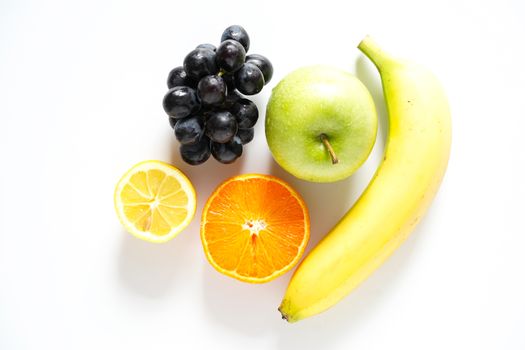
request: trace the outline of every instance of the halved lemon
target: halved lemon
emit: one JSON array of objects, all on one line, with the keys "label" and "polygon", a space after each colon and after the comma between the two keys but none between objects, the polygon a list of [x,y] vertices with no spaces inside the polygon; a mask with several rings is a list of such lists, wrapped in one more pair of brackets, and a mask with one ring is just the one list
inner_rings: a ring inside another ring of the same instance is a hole
[{"label": "halved lemon", "polygon": [[128,232],[141,239],[156,243],[163,243],[173,238],[188,226],[195,214],[196,206],[196,197],[194,187],[188,178],[178,169],[166,163],[155,160],[149,160],[138,163],[134,166],[121,178],[116,187],[114,195],[115,209],[122,224]]}]

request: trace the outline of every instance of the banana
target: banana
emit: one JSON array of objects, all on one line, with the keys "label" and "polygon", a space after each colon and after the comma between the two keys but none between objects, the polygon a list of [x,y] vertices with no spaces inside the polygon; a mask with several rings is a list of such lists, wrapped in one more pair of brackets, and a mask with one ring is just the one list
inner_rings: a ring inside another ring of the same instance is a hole
[{"label": "banana", "polygon": [[357,46],[376,66],[380,74],[389,117],[389,131],[384,158],[369,185],[355,204],[304,260],[293,275],[279,309],[283,318],[290,322],[295,322],[324,311],[338,302],[355,288],[386,260],[399,245],[404,241],[426,212],[439,187],[447,167],[451,142],[451,121],[447,98],[440,84],[429,70],[408,61],[395,59],[383,51],[369,36]]}]

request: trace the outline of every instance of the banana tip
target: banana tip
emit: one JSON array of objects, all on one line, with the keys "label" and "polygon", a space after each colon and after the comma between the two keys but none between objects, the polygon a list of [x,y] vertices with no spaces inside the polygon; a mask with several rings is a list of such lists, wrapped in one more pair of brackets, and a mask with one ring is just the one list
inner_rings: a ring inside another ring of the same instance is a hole
[{"label": "banana tip", "polygon": [[297,315],[292,312],[290,312],[290,306],[288,301],[284,300],[283,300],[282,304],[279,306],[278,310],[281,314],[281,318],[289,323],[294,323],[298,321]]},{"label": "banana tip", "polygon": [[290,322],[289,317],[285,312],[283,312],[281,307],[279,307],[278,310],[281,314],[281,317],[282,319],[288,321],[286,322]]}]

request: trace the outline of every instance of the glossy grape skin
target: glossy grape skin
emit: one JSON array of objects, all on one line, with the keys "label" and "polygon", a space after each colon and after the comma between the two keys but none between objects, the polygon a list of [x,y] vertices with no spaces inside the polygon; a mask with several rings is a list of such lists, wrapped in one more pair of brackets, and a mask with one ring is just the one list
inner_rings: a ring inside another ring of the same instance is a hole
[{"label": "glossy grape skin", "polygon": [[211,50],[215,52],[216,51],[216,47],[212,44],[206,43],[204,43],[199,45],[195,48],[198,49],[207,49]]},{"label": "glossy grape skin", "polygon": [[179,150],[182,160],[191,165],[198,165],[203,163],[210,158],[211,151],[210,146],[210,142],[209,137],[203,136],[200,141],[194,144],[188,145],[181,145]]},{"label": "glossy grape skin", "polygon": [[185,118],[178,120],[174,128],[174,132],[177,140],[183,145],[188,144],[193,144],[197,143],[201,139],[204,134],[204,130],[205,124],[203,118],[199,116],[190,116]]},{"label": "glossy grape skin", "polygon": [[226,143],[221,143],[211,142],[211,153],[216,160],[224,164],[228,164],[232,163],[242,155],[243,148],[242,143],[239,137],[235,136],[230,142]]},{"label": "glossy grape skin", "polygon": [[183,65],[184,69],[191,80],[198,81],[204,76],[209,75],[215,74],[219,71],[215,62],[216,53],[209,49],[199,48],[193,50],[185,57]]},{"label": "glossy grape skin", "polygon": [[216,54],[216,63],[218,67],[226,72],[234,72],[240,68],[241,68],[245,61],[246,54],[245,50],[242,45],[238,42],[233,40],[226,40],[221,43],[217,49]]},{"label": "glossy grape skin", "polygon": [[206,121],[206,135],[213,141],[217,143],[225,143],[230,141],[234,137],[237,132],[238,128],[236,120],[234,116],[230,112],[226,111],[215,111],[210,113]]},{"label": "glossy grape skin", "polygon": [[226,93],[227,89],[226,85],[224,81],[221,76],[215,75],[211,75],[203,77],[199,82],[197,89],[197,93],[200,100],[202,104],[209,105],[217,105],[223,103],[226,97]]},{"label": "glossy grape skin", "polygon": [[176,86],[168,91],[164,97],[163,102],[163,107],[165,111],[169,116],[173,118],[180,119],[185,117],[196,112],[200,109],[200,104],[198,100],[197,93],[192,88],[185,86]]},{"label": "glossy grape skin", "polygon": [[250,45],[250,39],[245,29],[238,25],[233,25],[225,29],[221,37],[221,43],[217,46],[207,43],[200,44],[185,57],[183,65],[172,69],[168,75],[167,84],[170,91],[164,96],[163,107],[169,117],[169,122],[177,139],[181,143],[180,150],[182,159],[189,164],[195,165],[202,164],[212,155],[221,163],[228,164],[233,162],[242,155],[243,147],[254,139],[254,127],[259,117],[257,106],[244,95],[256,95],[273,77],[273,66],[267,57],[257,54],[247,55]]},{"label": "glossy grape skin", "polygon": [[249,63],[245,63],[240,69],[236,71],[235,76],[235,86],[242,94],[247,95],[252,95],[256,94],[260,92],[264,86],[264,77],[261,71],[258,67],[253,64]]},{"label": "glossy grape skin", "polygon": [[238,137],[243,145],[244,145],[252,141],[254,137],[254,128],[251,128],[247,129],[239,129],[237,133],[236,137]]},{"label": "glossy grape skin", "polygon": [[221,42],[230,39],[234,40],[240,43],[244,48],[246,52],[249,50],[250,44],[250,39],[247,32],[246,31],[242,26],[238,25],[232,25],[225,29],[221,37]]},{"label": "glossy grape skin", "polygon": [[246,57],[246,61],[247,63],[251,63],[257,66],[261,71],[263,75],[265,84],[267,84],[271,79],[273,75],[273,67],[269,59],[262,55],[256,54],[251,54]]},{"label": "glossy grape skin", "polygon": [[256,105],[251,101],[247,99],[242,98],[237,101],[231,108],[231,112],[235,117],[237,121],[239,129],[245,129],[252,128],[256,123],[258,119],[258,110]]},{"label": "glossy grape skin", "polygon": [[171,70],[168,76],[167,81],[167,85],[169,89],[170,89],[177,86],[188,86],[191,84],[190,80],[187,75],[182,66],[180,66]]}]

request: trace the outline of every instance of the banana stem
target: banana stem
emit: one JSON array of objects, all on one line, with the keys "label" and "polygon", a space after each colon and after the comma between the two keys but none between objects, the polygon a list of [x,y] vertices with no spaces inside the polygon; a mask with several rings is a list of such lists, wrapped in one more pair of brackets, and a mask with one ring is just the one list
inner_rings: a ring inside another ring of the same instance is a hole
[{"label": "banana stem", "polygon": [[383,65],[387,63],[390,59],[389,55],[382,50],[375,41],[374,39],[367,35],[358,45],[358,49],[362,51],[374,64],[380,71]]},{"label": "banana stem", "polygon": [[339,161],[335,152],[333,148],[329,142],[327,137],[324,133],[320,135],[320,138],[324,145],[328,151],[330,155],[332,160],[332,164],[337,164]]}]

